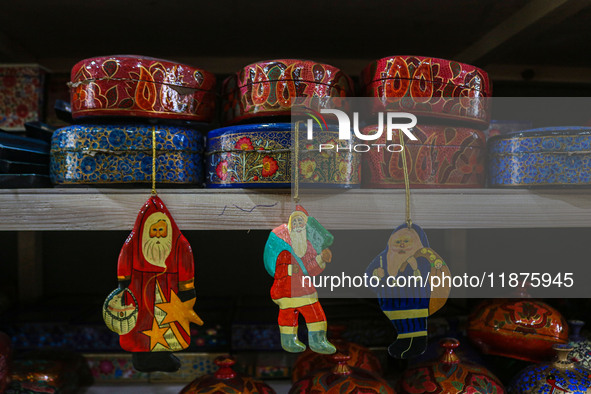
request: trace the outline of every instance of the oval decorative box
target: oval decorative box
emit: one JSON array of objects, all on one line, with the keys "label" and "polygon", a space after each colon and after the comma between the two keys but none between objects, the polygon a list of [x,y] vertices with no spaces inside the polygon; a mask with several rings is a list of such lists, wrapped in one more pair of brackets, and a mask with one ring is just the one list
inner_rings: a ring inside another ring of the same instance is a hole
[{"label": "oval decorative box", "polygon": [[568,327],[564,318],[557,310],[538,300],[526,298],[527,299],[498,299],[485,301],[478,306],[473,314],[469,317],[468,332],[469,337],[483,353],[509,357],[521,360],[536,362],[547,360],[554,354],[552,345],[566,343],[568,338]]},{"label": "oval decorative box", "polygon": [[70,92],[73,119],[93,116],[145,117],[150,118],[173,119],[200,122],[208,122],[213,119],[215,102],[215,76],[205,70],[166,60],[133,55],[117,55],[85,59],[77,63],[71,70]]},{"label": "oval decorative box", "polygon": [[[412,128],[411,132],[419,140],[413,141],[404,137],[410,185],[414,188],[479,188],[484,186],[485,181],[486,140],[482,132],[475,129],[428,125],[423,125]],[[363,185],[372,188],[404,188],[404,173],[402,159],[402,155],[395,149],[390,150],[385,147],[379,149],[375,149],[363,154]],[[386,141],[385,133],[375,143],[389,146],[400,143],[399,136],[395,131],[392,141]],[[378,126],[368,126],[363,130],[363,134],[374,134]]]},{"label": "oval decorative box", "polygon": [[225,393],[232,394],[273,394],[276,392],[265,383],[240,374],[234,371],[231,367],[236,363],[233,357],[220,356],[213,361],[219,368],[214,374],[201,377],[196,379],[181,390],[180,394],[221,394]]},{"label": "oval decorative box", "polygon": [[349,356],[341,353],[337,353],[331,356],[334,365],[330,368],[322,369],[310,374],[294,383],[289,393],[294,394],[335,393],[340,393],[395,394],[395,391],[390,387],[386,381],[369,371],[348,365]]},{"label": "oval decorative box", "polygon": [[361,72],[362,96],[379,98],[374,108],[375,112],[386,111],[395,111],[410,112],[416,115],[465,121],[486,128],[490,120],[490,110],[488,98],[492,96],[492,89],[487,72],[474,66],[444,59],[416,56],[392,56],[376,60],[371,63]]},{"label": "oval decorative box", "polygon": [[254,63],[246,66],[224,81],[222,89],[223,107],[222,112],[223,124],[230,124],[258,117],[281,116],[289,117],[296,97],[298,106],[315,107],[325,99],[350,96],[353,94],[353,84],[350,78],[336,67],[309,60],[289,59],[279,59]]},{"label": "oval decorative box", "polygon": [[190,185],[200,185],[203,181],[202,155],[203,151],[203,136],[195,130],[170,126],[154,126],[136,124],[132,125],[73,125],[56,130],[53,134],[51,148],[50,171],[52,183],[59,185],[136,184],[152,182],[152,130],[156,127],[156,183],[163,185]]},{"label": "oval decorative box", "polygon": [[569,352],[573,349],[568,345],[555,345],[556,359],[552,362],[542,363],[528,367],[518,374],[514,379],[509,388],[508,392],[512,394],[532,394],[537,393],[560,394],[591,394],[591,371],[582,367],[575,365],[569,358]]},{"label": "oval decorative box", "polygon": [[550,127],[523,131],[491,138],[488,143],[489,159],[489,185],[493,187],[529,187],[552,186],[591,186],[591,127]]},{"label": "oval decorative box", "polygon": [[[290,123],[276,123],[233,126],[209,131],[206,155],[206,186],[213,188],[227,187],[234,188],[289,188],[291,184],[291,162],[292,128]],[[349,188],[358,187],[360,183],[360,158],[358,153],[345,150],[338,152],[334,149],[318,152],[318,144],[331,144],[337,147],[338,131],[324,131],[315,134],[314,140],[306,142],[306,132],[301,130],[298,172],[300,185],[306,187],[336,187]]]},{"label": "oval decorative box", "polygon": [[501,394],[505,393],[502,382],[487,369],[478,365],[462,361],[454,352],[459,345],[459,341],[452,338],[441,339],[440,345],[444,351],[441,357],[434,361],[421,364],[411,367],[404,372],[398,384],[398,392],[406,394],[439,393],[451,394],[470,393],[480,393]]}]

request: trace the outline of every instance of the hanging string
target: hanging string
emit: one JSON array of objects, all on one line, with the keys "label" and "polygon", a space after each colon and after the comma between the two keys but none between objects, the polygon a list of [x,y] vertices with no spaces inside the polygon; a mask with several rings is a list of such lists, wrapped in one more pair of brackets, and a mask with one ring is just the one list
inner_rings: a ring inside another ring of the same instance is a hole
[{"label": "hanging string", "polygon": [[152,188],[151,193],[152,197],[157,195],[156,188],[156,128],[154,125],[152,132]]},{"label": "hanging string", "polygon": [[299,195],[299,126],[301,122],[296,122],[295,126],[294,147],[293,173],[294,185],[294,194],[293,198],[295,203],[298,204],[300,200]]},{"label": "hanging string", "polygon": [[402,130],[399,130],[399,135],[400,145],[403,147],[401,152],[403,165],[404,178],[405,188],[406,210],[406,218],[405,220],[408,227],[412,227],[411,213],[410,200],[410,194],[409,177],[406,158],[405,146],[404,141],[403,134]]}]

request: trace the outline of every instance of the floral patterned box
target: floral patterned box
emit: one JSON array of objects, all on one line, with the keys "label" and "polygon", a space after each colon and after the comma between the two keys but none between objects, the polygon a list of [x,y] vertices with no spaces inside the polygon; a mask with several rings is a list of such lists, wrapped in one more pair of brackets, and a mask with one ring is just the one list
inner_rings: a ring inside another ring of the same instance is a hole
[{"label": "floral patterned box", "polygon": [[149,373],[143,372],[139,372],[133,368],[131,357],[131,353],[104,353],[100,354],[84,354],[95,382],[101,383],[117,381],[142,382],[147,382],[149,378]]},{"label": "floral patterned box", "polygon": [[488,128],[491,114],[490,102],[488,98],[492,96],[492,85],[486,72],[474,66],[444,59],[418,56],[390,56],[375,61],[366,66],[361,74],[362,96],[380,98],[375,101],[375,112],[388,111],[412,112],[414,115],[442,119],[450,119],[473,125],[480,128]]},{"label": "floral patterned box", "polygon": [[[209,131],[206,153],[206,186],[212,188],[290,188],[292,180],[292,127],[290,123],[274,123],[233,126]],[[359,153],[333,149],[318,151],[319,144],[329,144],[337,147],[338,132],[329,130],[315,133],[315,139],[308,142],[305,138],[306,134],[302,132],[300,136],[298,170],[299,182],[302,187],[332,187],[351,188],[358,187],[360,183],[360,157]]]},{"label": "floral patterned box", "polygon": [[489,187],[518,187],[591,186],[591,127],[550,127],[517,132],[491,138],[488,143],[489,159],[488,175]]},{"label": "floral patterned box", "polygon": [[25,129],[24,124],[27,122],[42,120],[44,92],[44,83],[46,70],[39,65],[31,64],[0,64],[0,129],[11,131],[21,131]]},{"label": "floral patterned box", "polygon": [[[414,188],[477,188],[484,187],[485,180],[486,140],[483,133],[475,129],[446,126],[423,125],[413,127],[412,133],[417,137],[417,141],[405,140],[406,157],[410,186]],[[363,157],[363,185],[372,188],[404,188],[404,171],[401,153],[381,149],[368,152]],[[363,134],[371,134],[378,126],[369,126],[364,129]],[[382,136],[376,143],[387,144],[386,137]],[[396,133],[391,143],[399,144],[399,137]]]},{"label": "floral patterned box", "polygon": [[156,182],[161,185],[188,185],[201,186],[203,179],[202,155],[204,143],[202,135],[193,129],[168,126],[153,126],[142,124],[99,125],[86,124],[66,127],[56,130],[52,138],[50,168],[51,180],[56,185],[102,185],[151,183],[152,173],[152,131],[156,128]]}]

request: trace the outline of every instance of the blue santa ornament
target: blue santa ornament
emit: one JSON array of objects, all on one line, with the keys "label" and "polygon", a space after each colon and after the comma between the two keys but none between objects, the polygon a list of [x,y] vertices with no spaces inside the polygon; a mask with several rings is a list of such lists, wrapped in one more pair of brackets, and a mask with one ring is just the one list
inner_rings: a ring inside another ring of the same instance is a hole
[{"label": "blue santa ornament", "polygon": [[[381,309],[395,327],[398,335],[395,342],[388,347],[388,351],[391,356],[396,358],[405,359],[420,355],[426,350],[427,342],[427,317],[441,308],[445,303],[448,297],[450,289],[442,279],[445,275],[449,276],[450,272],[445,262],[435,251],[430,248],[426,234],[418,225],[405,223],[394,230],[389,239],[386,247],[369,265],[366,270],[367,275],[371,278],[372,289],[376,293]],[[432,280],[436,275],[440,279],[435,281],[432,288]]]}]

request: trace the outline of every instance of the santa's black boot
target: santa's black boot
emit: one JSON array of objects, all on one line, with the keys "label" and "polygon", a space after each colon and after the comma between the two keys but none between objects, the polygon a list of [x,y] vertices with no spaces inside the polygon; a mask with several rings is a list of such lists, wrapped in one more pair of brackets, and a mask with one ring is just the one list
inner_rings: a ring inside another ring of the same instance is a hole
[{"label": "santa's black boot", "polygon": [[414,337],[399,339],[397,340],[388,347],[388,352],[392,357],[400,359],[407,359],[415,357],[420,355],[424,353],[426,349],[427,345],[427,337],[428,336],[424,335]]},{"label": "santa's black boot", "polygon": [[172,352],[160,351],[155,352],[136,352],[132,353],[132,362],[135,369],[141,372],[152,372],[156,371],[169,372],[175,372],[179,370],[181,366],[181,362]]}]

